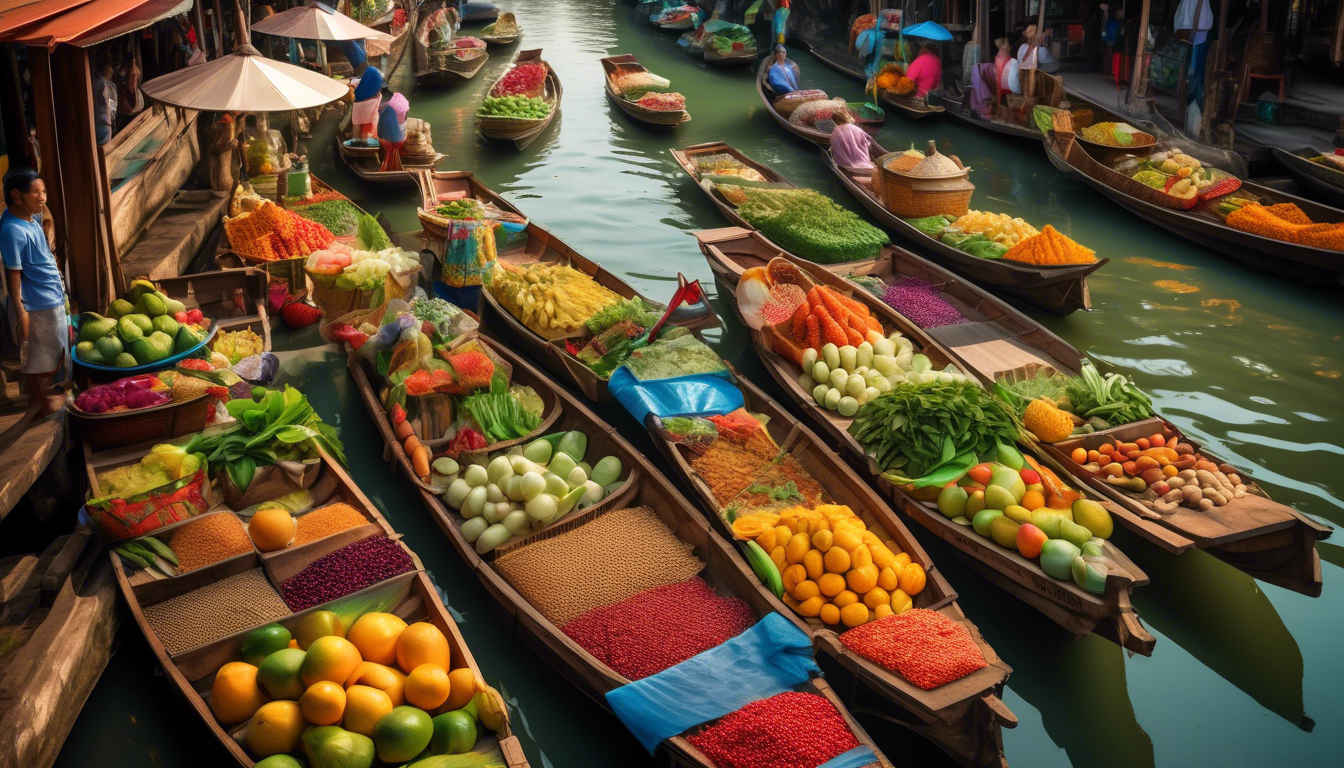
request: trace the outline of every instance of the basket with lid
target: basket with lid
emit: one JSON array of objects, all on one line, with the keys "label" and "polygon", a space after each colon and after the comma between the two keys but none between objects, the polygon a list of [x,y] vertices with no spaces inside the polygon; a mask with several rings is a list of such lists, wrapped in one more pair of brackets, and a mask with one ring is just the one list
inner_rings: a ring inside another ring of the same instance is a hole
[{"label": "basket with lid", "polygon": [[943,214],[962,215],[967,213],[974,186],[968,179],[969,171],[958,159],[937,152],[934,141],[930,139],[923,159],[911,164],[907,153],[890,153],[879,158],[877,162],[881,170],[886,208],[897,215],[906,218],[917,218]]}]

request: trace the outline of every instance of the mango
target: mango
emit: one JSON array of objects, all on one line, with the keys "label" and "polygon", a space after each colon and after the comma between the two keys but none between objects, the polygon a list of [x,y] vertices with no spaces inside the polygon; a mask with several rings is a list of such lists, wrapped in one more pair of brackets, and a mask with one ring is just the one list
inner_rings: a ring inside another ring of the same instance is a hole
[{"label": "mango", "polygon": [[1050,539],[1042,545],[1040,557],[1040,564],[1043,571],[1048,575],[1056,579],[1067,580],[1072,578],[1072,564],[1074,559],[1079,556],[1080,552],[1079,548],[1067,541],[1060,539]]},{"label": "mango", "polygon": [[1061,525],[1065,518],[1060,515],[1053,512],[1053,510],[1043,509],[1032,512],[1031,522],[1040,529],[1051,539],[1058,539],[1062,538],[1061,529]]},{"label": "mango", "polygon": [[181,301],[163,296],[166,312],[166,314],[171,315],[186,311],[186,307]]},{"label": "mango", "polygon": [[1079,499],[1073,502],[1072,508],[1073,518],[1076,523],[1085,527],[1096,537],[1102,539],[1108,539],[1113,533],[1113,521],[1108,511],[1099,503],[1090,499]]},{"label": "mango", "polygon": [[163,299],[156,293],[146,293],[141,297],[140,302],[142,302],[145,310],[145,314],[152,318],[161,316],[165,314],[167,310]]},{"label": "mango", "polygon": [[122,316],[132,313],[134,311],[132,303],[123,299],[118,299],[113,301],[109,308],[108,317],[118,319]]},{"label": "mango", "polygon": [[1025,463],[1024,456],[1013,446],[1002,443],[997,443],[997,461],[1015,471],[1021,470]]},{"label": "mango", "polygon": [[1002,487],[1009,491],[1014,497],[1013,503],[1019,503],[1026,491],[1026,485],[1017,471],[1010,468],[1001,466],[993,471],[990,486],[997,486]]},{"label": "mango", "polygon": [[76,344],[75,350],[75,354],[79,359],[92,362],[95,355],[100,362],[103,358],[97,351],[94,342],[88,341],[81,341]]},{"label": "mango", "polygon": [[1038,527],[1030,523],[1025,523],[1018,528],[1016,539],[1016,547],[1020,554],[1027,559],[1033,559],[1039,556],[1043,545],[1049,540],[1046,534]]},{"label": "mango", "polygon": [[986,537],[990,537],[990,527],[994,519],[1003,516],[1003,511],[994,509],[985,509],[976,514],[972,521],[972,526],[979,535]]},{"label": "mango", "polygon": [[1071,572],[1074,582],[1080,587],[1090,592],[1101,594],[1105,592],[1105,584],[1108,574],[1108,569],[1104,560],[1086,558],[1080,555],[1074,558],[1071,563]]},{"label": "mango", "polygon": [[136,322],[132,319],[134,315],[126,315],[121,317],[117,324],[117,332],[121,340],[127,344],[143,337],[144,332]]},{"label": "mango", "polygon": [[124,352],[119,354],[112,363],[116,367],[126,368],[135,367],[139,364],[135,357],[130,353]]},{"label": "mango", "polygon": [[969,492],[964,509],[964,514],[969,517],[973,517],[987,507],[985,497],[985,491],[979,489]]},{"label": "mango", "polygon": [[968,495],[964,488],[952,485],[942,489],[937,499],[937,509],[946,517],[953,518],[965,515]]},{"label": "mango", "polygon": [[92,312],[85,312],[80,314],[80,329],[77,341],[84,341],[95,342],[100,338],[107,335],[117,328],[118,320],[104,317]]},{"label": "mango", "polygon": [[1016,504],[1004,506],[1004,515],[1021,524],[1031,523],[1032,519],[1032,512],[1021,506]]},{"label": "mango", "polygon": [[133,280],[123,299],[129,303],[134,304],[147,292],[155,292],[156,289],[152,282],[142,279]]},{"label": "mango", "polygon": [[1081,554],[1086,557],[1105,557],[1104,541],[1098,538],[1094,538],[1080,546]]},{"label": "mango", "polygon": [[993,519],[990,525],[990,537],[1001,546],[1008,549],[1016,549],[1017,532],[1020,527],[1019,523],[1005,516],[1000,516]]},{"label": "mango", "polygon": [[158,316],[152,318],[152,323],[154,330],[167,334],[169,336],[175,336],[179,327],[179,323],[172,317],[166,314]]},{"label": "mango", "polygon": [[1081,547],[1085,543],[1089,541],[1092,537],[1091,533],[1087,528],[1069,520],[1065,520],[1061,522],[1061,538],[1077,547]]},{"label": "mango", "polygon": [[1018,504],[1020,498],[1014,496],[1010,490],[1000,485],[989,485],[984,492],[984,499],[985,507],[989,509],[994,509],[1003,510],[1010,506]]},{"label": "mango", "polygon": [[173,346],[173,354],[179,354],[188,351],[200,344],[202,340],[201,335],[185,325],[179,325],[175,338]]},{"label": "mango", "polygon": [[121,340],[114,334],[109,334],[95,341],[94,344],[100,356],[107,361],[114,361],[121,354],[125,351]]}]

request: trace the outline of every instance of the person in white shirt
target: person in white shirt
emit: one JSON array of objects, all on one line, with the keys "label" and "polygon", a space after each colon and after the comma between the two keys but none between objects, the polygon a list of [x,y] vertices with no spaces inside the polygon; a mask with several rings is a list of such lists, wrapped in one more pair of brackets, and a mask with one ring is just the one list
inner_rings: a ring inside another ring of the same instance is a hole
[{"label": "person in white shirt", "polygon": [[1194,45],[1187,73],[1187,100],[1191,103],[1199,101],[1202,95],[1205,78],[1204,66],[1207,55],[1209,31],[1213,28],[1214,15],[1209,0],[1182,0],[1176,11],[1174,25],[1178,38],[1188,40]]},{"label": "person in white shirt", "polygon": [[1049,52],[1048,45],[1051,34],[1050,30],[1046,30],[1041,36],[1041,40],[1037,44],[1034,24],[1028,28],[1027,40],[1019,48],[1017,57],[1023,70],[1038,70],[1049,73],[1053,73],[1059,69],[1059,64]]}]

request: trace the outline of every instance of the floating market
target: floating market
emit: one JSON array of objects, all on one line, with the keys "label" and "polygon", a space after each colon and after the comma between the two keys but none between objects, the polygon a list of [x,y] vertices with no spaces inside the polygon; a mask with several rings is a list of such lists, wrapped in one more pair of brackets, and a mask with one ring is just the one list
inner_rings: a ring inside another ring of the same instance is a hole
[{"label": "floating market", "polygon": [[1341,607],[1341,399],[1344,232],[1344,2],[1226,0],[862,2],[807,0],[188,2],[31,0],[0,13],[0,158],[6,328],[0,335],[0,766],[183,765],[277,768],[522,768],[531,765],[835,768],[1332,764],[1338,749]]}]

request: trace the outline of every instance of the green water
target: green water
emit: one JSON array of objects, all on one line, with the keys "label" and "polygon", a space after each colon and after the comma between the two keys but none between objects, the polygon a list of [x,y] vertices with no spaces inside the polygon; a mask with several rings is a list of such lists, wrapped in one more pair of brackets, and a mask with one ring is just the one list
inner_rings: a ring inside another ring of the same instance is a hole
[{"label": "green water", "polygon": [[[499,3],[517,12],[526,32],[518,45],[496,50],[475,82],[442,92],[415,91],[405,72],[395,81],[411,98],[413,115],[430,120],[446,168],[471,170],[573,246],[653,297],[670,294],[677,270],[712,285],[710,272],[688,232],[725,224],[710,203],[681,175],[666,150],[719,138],[849,206],[851,201],[818,159],[818,151],[783,133],[761,109],[750,69],[723,71],[692,62],[624,5],[605,0],[569,0],[555,3]],[[1344,744],[1337,687],[1344,678],[1344,655],[1335,644],[1344,627],[1344,548],[1328,541],[1320,544],[1326,587],[1316,600],[1257,582],[1200,552],[1171,557],[1122,532],[1116,541],[1153,579],[1133,595],[1142,619],[1158,641],[1152,658],[1132,657],[1099,636],[1076,639],[960,565],[949,548],[915,530],[958,593],[964,610],[1014,671],[1003,697],[1021,724],[1004,734],[1009,762],[1016,766],[1172,766],[1201,761],[1220,766],[1334,764]],[[1247,269],[1148,225],[1052,169],[1039,147],[977,132],[949,119],[918,124],[892,119],[878,138],[890,149],[933,138],[975,170],[976,207],[1013,212],[1041,225],[1049,221],[1112,261],[1091,279],[1095,312],[1063,319],[1032,314],[1080,349],[1137,379],[1168,418],[1254,474],[1275,497],[1335,526],[1344,525],[1344,444],[1335,431],[1343,419],[1340,373],[1344,368],[1342,293],[1316,290]],[[310,330],[277,334],[285,381],[305,389],[326,419],[341,427],[355,478],[422,558],[444,592],[486,677],[513,702],[515,725],[533,766],[631,766],[651,763],[623,727],[546,666],[493,616],[487,598],[406,487],[390,479],[371,423],[348,383],[342,360]],[[124,627],[119,651],[90,699],[58,763],[63,766],[227,765],[201,723],[184,712],[133,627]],[[475,135],[472,114],[481,94],[518,47],[542,47],[566,86],[562,116],[527,151],[485,144]],[[604,100],[598,58],[628,51],[686,95],[694,120],[669,133],[642,130]],[[415,229],[414,192],[362,186],[330,157],[330,124],[311,143],[319,175],[404,229]],[[926,765],[946,762],[921,740],[864,719],[895,765]],[[757,383],[768,382],[741,329],[718,303],[729,324],[717,348]],[[859,87],[797,53],[806,86],[859,99]],[[630,417],[609,408],[599,411],[649,454],[649,442]]]}]

